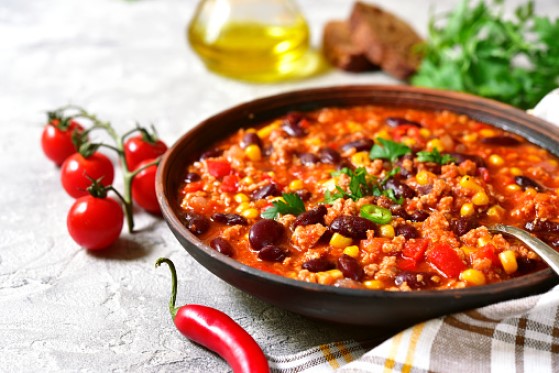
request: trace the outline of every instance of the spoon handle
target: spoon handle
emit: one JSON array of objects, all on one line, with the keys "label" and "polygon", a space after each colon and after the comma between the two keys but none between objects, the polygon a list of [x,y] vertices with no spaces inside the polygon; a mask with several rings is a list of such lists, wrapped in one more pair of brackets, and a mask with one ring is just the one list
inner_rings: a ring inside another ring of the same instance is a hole
[{"label": "spoon handle", "polygon": [[497,224],[489,228],[491,231],[504,233],[515,237],[524,243],[535,252],[559,275],[559,253],[544,242],[525,231],[516,227]]}]

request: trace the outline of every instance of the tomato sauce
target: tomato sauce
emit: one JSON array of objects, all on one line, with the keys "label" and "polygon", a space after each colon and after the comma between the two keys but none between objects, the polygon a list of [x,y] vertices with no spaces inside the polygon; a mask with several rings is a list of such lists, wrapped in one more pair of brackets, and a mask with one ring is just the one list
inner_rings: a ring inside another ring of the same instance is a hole
[{"label": "tomato sauce", "polygon": [[520,242],[490,232],[486,227],[496,223],[509,224],[526,229],[559,249],[559,162],[558,157],[516,135],[457,113],[373,106],[358,106],[347,108],[326,108],[310,112],[294,112],[255,128],[241,130],[210,148],[188,167],[179,195],[185,225],[214,249],[252,267],[302,281],[345,287],[407,291],[411,290],[461,288],[501,281],[545,268],[543,261]]}]

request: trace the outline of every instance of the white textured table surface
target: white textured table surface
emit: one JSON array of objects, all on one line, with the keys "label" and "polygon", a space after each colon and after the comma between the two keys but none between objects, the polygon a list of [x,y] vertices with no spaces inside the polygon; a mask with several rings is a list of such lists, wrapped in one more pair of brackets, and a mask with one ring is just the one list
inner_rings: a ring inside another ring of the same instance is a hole
[{"label": "white textured table surface", "polygon": [[[67,210],[73,202],[60,187],[58,169],[43,157],[39,143],[46,111],[70,103],[79,104],[112,123],[121,132],[131,128],[136,120],[145,125],[154,122],[162,139],[170,144],[199,121],[223,109],[253,98],[298,88],[356,83],[397,83],[381,73],[354,75],[333,71],[316,78],[298,82],[273,85],[249,85],[209,74],[186,44],[185,28],[194,8],[195,0],[99,0],[93,1],[51,0],[0,0],[0,202],[0,371],[32,372],[91,371],[168,371],[211,372],[228,371],[228,366],[213,354],[189,342],[176,331],[167,312],[170,278],[167,268],[154,270],[154,261],[161,256],[171,257],[177,265],[180,283],[178,303],[201,303],[224,310],[251,333],[267,353],[285,355],[323,343],[353,337],[374,336],[375,331],[335,326],[307,319],[271,306],[244,294],[218,279],[194,261],[181,247],[161,220],[138,211],[136,217],[139,232],[132,235],[124,232],[119,242],[105,255],[93,255],[78,247],[68,236],[65,223]],[[300,4],[311,26],[314,46],[318,45],[322,27],[327,20],[346,17],[353,2],[345,0],[299,0]],[[397,2],[376,1],[412,22],[418,31],[425,35],[430,6],[436,3],[436,9],[453,6],[457,1],[402,0]],[[536,1],[537,12],[558,16],[559,4],[555,0]]]}]

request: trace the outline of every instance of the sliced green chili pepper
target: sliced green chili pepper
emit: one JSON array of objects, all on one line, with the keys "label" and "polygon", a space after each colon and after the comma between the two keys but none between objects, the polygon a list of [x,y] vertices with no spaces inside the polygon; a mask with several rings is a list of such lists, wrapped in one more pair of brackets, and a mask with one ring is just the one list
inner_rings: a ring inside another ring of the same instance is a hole
[{"label": "sliced green chili pepper", "polygon": [[385,208],[375,205],[369,204],[361,207],[360,212],[361,217],[365,218],[375,223],[380,224],[385,224],[389,223],[392,219],[392,215],[391,211]]}]

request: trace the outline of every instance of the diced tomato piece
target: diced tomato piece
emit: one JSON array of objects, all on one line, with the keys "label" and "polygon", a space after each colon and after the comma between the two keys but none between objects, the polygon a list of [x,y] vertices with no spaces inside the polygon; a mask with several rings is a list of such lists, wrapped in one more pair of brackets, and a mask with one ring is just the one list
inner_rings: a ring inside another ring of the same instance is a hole
[{"label": "diced tomato piece", "polygon": [[215,176],[213,177],[221,178],[227,175],[231,174],[232,170],[231,164],[227,161],[219,160],[207,160],[206,162],[208,171],[210,175]]},{"label": "diced tomato piece", "polygon": [[460,274],[466,267],[466,266],[454,249],[449,245],[445,243],[439,243],[426,253],[426,261],[432,265],[448,278],[458,278]]},{"label": "diced tomato piece", "polygon": [[403,124],[393,129],[392,134],[392,136],[395,141],[399,141],[405,136],[409,136],[415,138],[419,138],[420,134],[419,135],[419,130],[416,126],[405,124]]},{"label": "diced tomato piece", "polygon": [[489,259],[494,266],[500,264],[500,262],[497,255],[495,246],[491,244],[488,244],[470,254],[471,261],[482,259]]},{"label": "diced tomato piece", "polygon": [[195,192],[203,189],[204,183],[203,181],[197,181],[186,184],[183,189],[183,190],[188,193]]},{"label": "diced tomato piece", "polygon": [[403,270],[415,270],[420,261],[424,258],[424,255],[430,241],[427,239],[412,239],[414,240],[407,241],[404,246],[401,253],[401,257],[397,261],[398,266]]},{"label": "diced tomato piece", "polygon": [[224,192],[226,192],[233,193],[238,191],[239,176],[232,174],[231,175],[227,175],[223,177],[222,182],[220,189]]},{"label": "diced tomato piece", "polygon": [[484,167],[480,167],[479,169],[478,167],[478,171],[484,182],[489,182],[490,180],[490,175],[488,169]]}]

